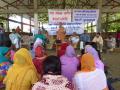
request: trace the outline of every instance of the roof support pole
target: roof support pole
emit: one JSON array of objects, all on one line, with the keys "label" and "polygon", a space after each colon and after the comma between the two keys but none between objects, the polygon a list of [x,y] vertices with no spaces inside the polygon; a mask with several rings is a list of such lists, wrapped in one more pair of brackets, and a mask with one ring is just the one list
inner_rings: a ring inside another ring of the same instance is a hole
[{"label": "roof support pole", "polygon": [[97,24],[97,32],[101,32],[102,31],[101,28],[102,30],[101,25],[102,11],[102,1],[104,0],[98,0],[98,6],[99,12],[99,16]]},{"label": "roof support pole", "polygon": [[[11,31],[9,29],[9,20],[6,20],[6,32],[7,32]],[[6,14],[6,18],[9,19],[9,14]]]},{"label": "roof support pole", "polygon": [[38,17],[37,8],[38,4],[37,6],[37,0],[34,0],[34,12],[35,10],[34,15],[34,30],[35,30],[34,34],[37,34],[38,30],[39,30],[38,25]]},{"label": "roof support pole", "polygon": [[23,14],[21,14],[21,30],[23,33]]}]

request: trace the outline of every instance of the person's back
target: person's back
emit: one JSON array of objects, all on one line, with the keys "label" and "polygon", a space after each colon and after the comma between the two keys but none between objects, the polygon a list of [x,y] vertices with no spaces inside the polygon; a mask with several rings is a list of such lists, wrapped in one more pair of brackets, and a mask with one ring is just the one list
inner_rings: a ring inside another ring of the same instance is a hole
[{"label": "person's back", "polygon": [[77,71],[77,69],[79,62],[75,53],[75,50],[74,49],[70,44],[66,49],[65,55],[61,56],[60,58],[62,66],[62,75],[68,78],[68,80],[72,81],[72,79],[74,75]]},{"label": "person's back", "polygon": [[35,53],[35,59],[34,57],[33,62],[36,68],[38,73],[41,74],[42,72],[42,63],[46,57],[45,53],[43,49],[43,47],[39,46],[37,48],[36,46]]},{"label": "person's back", "polygon": [[0,88],[4,87],[3,82],[3,80],[6,75],[8,70],[12,64],[12,60],[11,62],[10,58],[7,58],[10,56],[6,55],[9,53],[9,48],[7,47],[0,47]]},{"label": "person's back", "polygon": [[91,54],[87,53],[87,54],[82,55],[81,62],[81,66],[80,71],[76,73],[73,79],[74,89],[75,90],[108,90],[107,86],[107,82],[105,74],[103,70],[98,69],[95,67],[95,63],[94,58]]},{"label": "person's back", "polygon": [[71,83],[67,80],[68,79],[61,75],[44,75],[41,81],[36,83],[35,86],[31,89],[34,90],[71,90]]},{"label": "person's back", "polygon": [[74,75],[77,71],[78,63],[78,59],[75,57],[70,58],[64,57],[59,58],[61,59],[62,67],[62,75],[68,78],[68,80],[72,81],[72,79],[74,76]]},{"label": "person's back", "polygon": [[43,76],[41,80],[42,81],[40,81],[36,83],[35,84],[32,89],[33,90],[72,90],[72,86],[71,82],[68,81],[68,79],[61,75],[61,66],[60,59],[56,56],[48,56],[43,62]]},{"label": "person's back", "polygon": [[23,48],[19,50],[15,53],[14,58],[14,62],[13,66],[10,66],[12,67],[8,70],[7,75],[4,80],[4,82],[6,86],[6,90],[30,90],[32,85],[33,84],[38,81],[38,77],[37,72],[32,62],[32,58],[30,54],[26,49]]},{"label": "person's back", "polygon": [[95,70],[90,72],[78,72],[75,76],[74,80],[78,81],[77,82],[76,86],[76,90],[104,90],[102,89],[106,88],[107,84],[106,82],[106,78],[104,72],[102,70],[98,69]]}]

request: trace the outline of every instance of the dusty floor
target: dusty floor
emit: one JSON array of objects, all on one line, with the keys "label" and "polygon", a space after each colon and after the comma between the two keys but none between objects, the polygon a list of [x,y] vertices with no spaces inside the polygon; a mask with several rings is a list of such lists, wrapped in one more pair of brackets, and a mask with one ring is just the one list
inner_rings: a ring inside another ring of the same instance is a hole
[{"label": "dusty floor", "polygon": [[[109,72],[109,77],[111,77],[111,79],[110,79],[113,86],[115,90],[120,90],[120,53],[103,53],[102,56],[103,59],[106,64],[109,68],[108,70]],[[56,52],[54,51],[55,52],[52,51],[47,52],[50,54],[48,55],[52,55]],[[5,89],[0,89],[3,90]],[[79,54],[79,51],[78,52]]]},{"label": "dusty floor", "polygon": [[107,65],[109,67],[108,71],[109,71],[112,77],[112,81],[111,79],[112,84],[115,89],[116,90],[120,90],[120,53],[108,53],[106,54],[102,54],[102,56],[104,60],[104,61]]}]

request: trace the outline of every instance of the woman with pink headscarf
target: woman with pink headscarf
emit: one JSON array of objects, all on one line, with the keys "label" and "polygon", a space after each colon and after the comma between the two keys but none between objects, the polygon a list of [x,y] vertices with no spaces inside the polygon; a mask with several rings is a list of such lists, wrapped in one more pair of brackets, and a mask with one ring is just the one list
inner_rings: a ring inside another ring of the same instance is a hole
[{"label": "woman with pink headscarf", "polygon": [[74,48],[70,45],[68,46],[67,47],[64,55],[60,57],[62,68],[62,75],[68,78],[69,81],[72,81],[72,77],[73,79],[74,75],[77,71],[78,65],[79,65],[79,61],[75,52]]},{"label": "woman with pink headscarf", "polygon": [[96,68],[101,69],[104,71],[104,65],[102,61],[100,59],[97,51],[90,45],[86,45],[85,48],[85,52],[88,53],[92,54],[95,60],[95,62]]}]

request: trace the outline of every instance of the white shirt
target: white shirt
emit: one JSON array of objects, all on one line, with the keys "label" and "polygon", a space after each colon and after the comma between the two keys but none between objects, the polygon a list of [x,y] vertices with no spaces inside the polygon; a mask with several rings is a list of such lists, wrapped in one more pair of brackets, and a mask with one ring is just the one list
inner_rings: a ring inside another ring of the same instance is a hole
[{"label": "white shirt", "polygon": [[106,77],[103,71],[99,69],[96,69],[96,70],[89,72],[80,72],[76,73],[75,77],[73,78],[73,82],[75,90],[102,90],[107,87],[107,82]]},{"label": "white shirt", "polygon": [[70,38],[73,44],[76,43],[80,42],[79,41],[79,37],[77,36],[71,36]]},{"label": "white shirt", "polygon": [[16,41],[15,39],[17,39],[17,35],[15,33],[11,33],[9,36],[10,40],[11,40],[12,44],[16,44],[15,40]]},{"label": "white shirt", "polygon": [[103,45],[103,38],[101,36],[97,37],[95,36],[93,40],[93,42],[98,43]]}]

